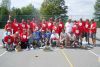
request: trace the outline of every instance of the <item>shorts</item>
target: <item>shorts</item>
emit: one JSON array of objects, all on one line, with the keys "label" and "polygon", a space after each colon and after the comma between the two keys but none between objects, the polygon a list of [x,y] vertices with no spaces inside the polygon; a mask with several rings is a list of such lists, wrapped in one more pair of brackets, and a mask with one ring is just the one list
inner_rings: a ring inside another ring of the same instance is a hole
[{"label": "shorts", "polygon": [[96,33],[91,33],[90,36],[91,38],[96,39]]},{"label": "shorts", "polygon": [[56,46],[56,41],[52,41],[52,47],[55,46]]},{"label": "shorts", "polygon": [[84,37],[89,38],[89,33],[84,33]]}]

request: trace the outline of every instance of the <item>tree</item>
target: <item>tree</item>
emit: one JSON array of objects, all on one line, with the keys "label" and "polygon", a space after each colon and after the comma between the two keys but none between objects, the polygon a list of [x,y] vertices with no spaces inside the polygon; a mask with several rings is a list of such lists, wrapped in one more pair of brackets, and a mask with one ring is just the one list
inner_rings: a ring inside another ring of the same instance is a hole
[{"label": "tree", "polygon": [[95,6],[94,5],[95,10],[95,14],[94,12],[95,15],[95,18],[99,23],[96,24],[100,27],[100,0],[97,0]]},{"label": "tree", "polygon": [[99,20],[100,22],[100,0],[97,0],[97,1],[94,8],[95,8],[95,18]]},{"label": "tree", "polygon": [[63,0],[44,0],[44,3],[43,1],[42,5],[40,9],[40,12],[43,17],[47,17],[48,18],[52,16],[53,17],[57,16],[61,16],[62,14],[65,15],[66,15],[67,11],[67,6],[65,6],[65,1]]},{"label": "tree", "polygon": [[2,0],[1,5],[3,7],[8,8],[6,9],[10,10],[11,0]]},{"label": "tree", "polygon": [[18,8],[13,7],[11,11],[11,15],[15,16],[18,15],[22,15],[21,10],[22,9]]},{"label": "tree", "polygon": [[32,15],[32,14],[34,11],[34,6],[33,8],[32,4],[27,5],[29,6],[23,7],[21,9],[22,15]]}]

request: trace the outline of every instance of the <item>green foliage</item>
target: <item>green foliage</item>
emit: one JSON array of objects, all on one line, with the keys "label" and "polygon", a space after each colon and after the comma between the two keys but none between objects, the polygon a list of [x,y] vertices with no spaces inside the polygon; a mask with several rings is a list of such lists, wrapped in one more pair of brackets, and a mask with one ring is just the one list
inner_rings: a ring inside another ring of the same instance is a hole
[{"label": "green foliage", "polygon": [[95,9],[95,14],[94,12],[95,16],[95,19],[99,21],[100,21],[100,0],[97,0],[97,1],[94,7]]},{"label": "green foliage", "polygon": [[11,0],[2,0],[1,2],[1,6],[7,8],[9,10],[10,10]]},{"label": "green foliage", "polygon": [[66,15],[67,11],[67,6],[65,6],[65,1],[63,0],[44,0],[44,2],[43,2],[41,7],[40,12],[42,16],[48,18],[52,16],[52,17],[59,16],[57,15],[61,16],[62,14]]},{"label": "green foliage", "polygon": [[0,15],[8,15],[9,13],[8,9],[5,7],[0,7]]},{"label": "green foliage", "polygon": [[29,6],[23,7],[21,9],[22,15],[32,15],[32,14],[34,11],[34,6],[33,8],[32,4],[27,5]]},{"label": "green foliage", "polygon": [[1,6],[0,9],[0,28],[3,28],[9,18],[9,14],[11,15],[11,19],[12,21],[15,17],[20,23],[22,19],[26,19],[25,20],[34,18],[35,17],[41,18],[40,17],[40,13],[38,9],[37,11],[36,7],[35,9],[33,5],[32,7],[32,4],[29,4],[28,6],[20,8],[16,8],[14,7],[10,10],[9,10],[5,7]]}]

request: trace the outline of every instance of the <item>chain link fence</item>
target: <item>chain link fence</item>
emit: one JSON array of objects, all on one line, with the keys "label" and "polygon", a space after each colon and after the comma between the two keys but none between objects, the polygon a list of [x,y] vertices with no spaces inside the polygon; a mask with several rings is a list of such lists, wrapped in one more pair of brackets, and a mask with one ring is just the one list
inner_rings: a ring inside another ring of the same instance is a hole
[{"label": "chain link fence", "polygon": [[[27,20],[28,19],[32,20],[34,17],[36,21],[39,22],[43,19],[43,18],[47,20],[52,17],[55,19],[61,18],[64,23],[69,19],[75,20],[79,20],[81,18],[84,20],[89,19],[90,20],[94,18],[93,16],[89,15],[75,15],[63,16],[64,15],[61,16],[57,15],[53,16],[49,15],[40,16],[40,18],[37,17],[32,15],[19,15],[15,16],[11,16],[11,20],[12,22],[15,17],[19,23],[20,21],[21,23],[22,18],[23,19]],[[4,27],[6,23],[9,18],[9,16],[7,15],[0,15],[0,28],[4,28]],[[100,27],[100,21],[98,21],[97,24],[98,27]],[[97,21],[96,18],[95,21]]]},{"label": "chain link fence", "polygon": [[[55,19],[60,18],[61,18],[64,23],[67,21],[68,17],[69,16],[57,16],[59,15],[53,16],[50,15],[42,16],[39,18],[35,16],[31,15],[19,15],[15,16],[11,16],[10,20],[11,19],[12,22],[15,17],[19,23],[20,22],[21,22],[22,19],[25,19],[26,22],[27,19],[32,20],[34,17],[36,22],[40,22],[43,18],[47,20],[52,17]],[[9,19],[9,16],[7,15],[1,15],[0,18],[0,28],[4,28],[5,24],[6,24],[8,19]]]}]

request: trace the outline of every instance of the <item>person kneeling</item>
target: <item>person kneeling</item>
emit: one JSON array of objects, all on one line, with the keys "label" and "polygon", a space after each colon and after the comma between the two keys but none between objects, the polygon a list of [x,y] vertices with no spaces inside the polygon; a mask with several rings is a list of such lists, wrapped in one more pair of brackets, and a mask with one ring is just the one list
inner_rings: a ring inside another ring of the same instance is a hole
[{"label": "person kneeling", "polygon": [[4,37],[4,41],[6,45],[6,49],[7,51],[11,51],[14,50],[14,46],[13,45],[14,39],[10,32],[8,32],[8,35]]},{"label": "person kneeling", "polygon": [[59,46],[59,36],[53,29],[50,39],[50,43],[52,47]]}]

